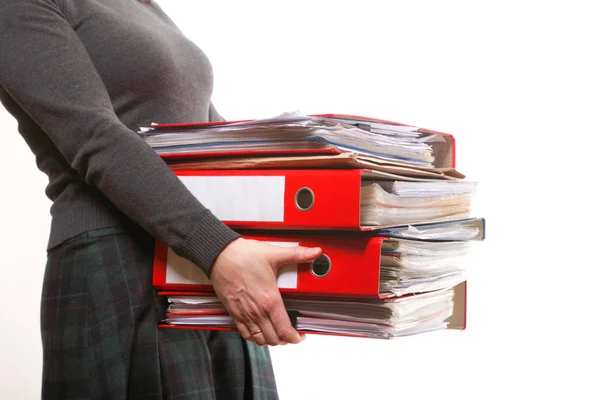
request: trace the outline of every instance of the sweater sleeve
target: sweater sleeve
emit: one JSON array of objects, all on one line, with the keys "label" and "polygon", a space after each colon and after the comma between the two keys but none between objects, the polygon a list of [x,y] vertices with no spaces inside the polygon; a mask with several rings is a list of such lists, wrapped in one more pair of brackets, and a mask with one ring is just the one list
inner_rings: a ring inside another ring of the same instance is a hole
[{"label": "sweater sleeve", "polygon": [[217,256],[226,245],[239,236],[220,221],[193,196],[167,166],[139,136],[121,123],[114,111],[106,89],[82,43],[55,3],[49,0],[0,0],[0,85],[46,133],[70,165],[88,184],[98,187],[109,200],[125,214],[155,237],[169,246],[178,254],[197,264],[207,273]]},{"label": "sweater sleeve", "polygon": [[212,122],[216,122],[225,121],[225,120],[219,113],[216,109],[213,103],[211,101],[209,108],[209,121]]}]

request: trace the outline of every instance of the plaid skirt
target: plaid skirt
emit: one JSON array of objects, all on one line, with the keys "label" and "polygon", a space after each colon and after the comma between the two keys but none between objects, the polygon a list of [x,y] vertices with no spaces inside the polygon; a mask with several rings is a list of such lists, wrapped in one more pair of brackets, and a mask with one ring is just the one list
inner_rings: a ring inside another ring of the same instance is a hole
[{"label": "plaid skirt", "polygon": [[43,345],[43,372],[42,399],[277,399],[277,391],[268,349],[246,341],[236,332],[197,331],[174,329],[159,329],[157,326],[167,307],[165,299],[158,296],[152,286],[152,268],[153,240],[147,233],[132,228],[107,228],[84,233],[50,250],[44,280],[41,309],[41,329]]}]

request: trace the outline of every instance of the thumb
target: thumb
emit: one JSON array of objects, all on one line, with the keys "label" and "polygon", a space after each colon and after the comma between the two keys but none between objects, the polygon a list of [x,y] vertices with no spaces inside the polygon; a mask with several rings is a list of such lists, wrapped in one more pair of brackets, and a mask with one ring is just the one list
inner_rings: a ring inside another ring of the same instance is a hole
[{"label": "thumb", "polygon": [[283,265],[303,263],[310,262],[314,260],[322,254],[321,248],[315,247],[310,248],[302,246],[295,247],[287,247],[289,248],[280,247],[274,252],[274,256],[273,261],[276,263],[278,267]]}]

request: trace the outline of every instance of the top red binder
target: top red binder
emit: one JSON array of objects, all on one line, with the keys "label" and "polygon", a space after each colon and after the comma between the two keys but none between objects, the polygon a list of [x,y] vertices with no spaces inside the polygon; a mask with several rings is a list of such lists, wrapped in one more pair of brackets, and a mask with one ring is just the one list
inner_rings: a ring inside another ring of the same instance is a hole
[{"label": "top red binder", "polygon": [[[455,141],[453,135],[395,122],[365,117],[341,114],[318,114],[306,116],[295,115],[258,120],[253,120],[164,124],[155,124],[145,127],[141,127],[139,132],[157,152],[163,158],[169,160],[186,159],[200,157],[261,156],[320,155],[329,155],[353,152],[386,158],[395,158],[393,154],[386,151],[391,147],[379,143],[398,134],[410,130],[412,134],[428,135],[435,138],[426,141],[431,148],[431,155],[435,161],[429,166],[437,168],[455,168]],[[228,130],[235,131],[257,127],[271,126],[275,129],[280,129],[281,124],[307,121],[308,120],[342,124],[346,127],[357,128],[368,136],[362,136],[362,144],[353,141],[347,137],[340,142],[327,140],[326,136],[312,135],[309,141],[290,140],[291,131],[281,135],[282,142],[266,144],[259,136],[246,139],[245,136],[238,137],[237,141],[224,136],[224,141],[215,140]],[[205,143],[200,146],[183,143],[160,144],[152,137],[158,134],[200,132],[214,130],[210,143]],[[405,156],[404,161],[409,162],[411,156]],[[374,134],[371,139],[369,132]],[[367,149],[370,145],[374,148]],[[365,145],[365,139],[369,144]]]}]

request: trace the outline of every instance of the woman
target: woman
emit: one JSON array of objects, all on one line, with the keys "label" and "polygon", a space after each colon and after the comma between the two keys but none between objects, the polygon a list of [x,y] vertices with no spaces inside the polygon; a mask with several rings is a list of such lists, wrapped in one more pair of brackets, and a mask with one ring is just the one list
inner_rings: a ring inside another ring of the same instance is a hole
[{"label": "woman", "polygon": [[[202,206],[186,189],[157,155],[134,132],[137,126],[155,121],[168,122],[221,120],[210,100],[213,82],[212,71],[205,54],[189,41],[155,3],[125,0],[0,0],[0,99],[9,112],[18,120],[20,132],[36,156],[38,167],[50,177],[46,192],[52,202],[52,220],[42,298],[41,322],[44,353],[43,398],[195,398],[277,398],[276,387],[266,345],[301,342],[302,338],[291,326],[275,283],[276,270],[283,264],[311,261],[319,255],[320,249],[285,249],[242,239]],[[151,284],[153,243],[156,237],[199,266],[211,277],[216,291],[235,320],[239,333],[161,330],[156,327],[165,310],[164,299],[158,298]]]}]

